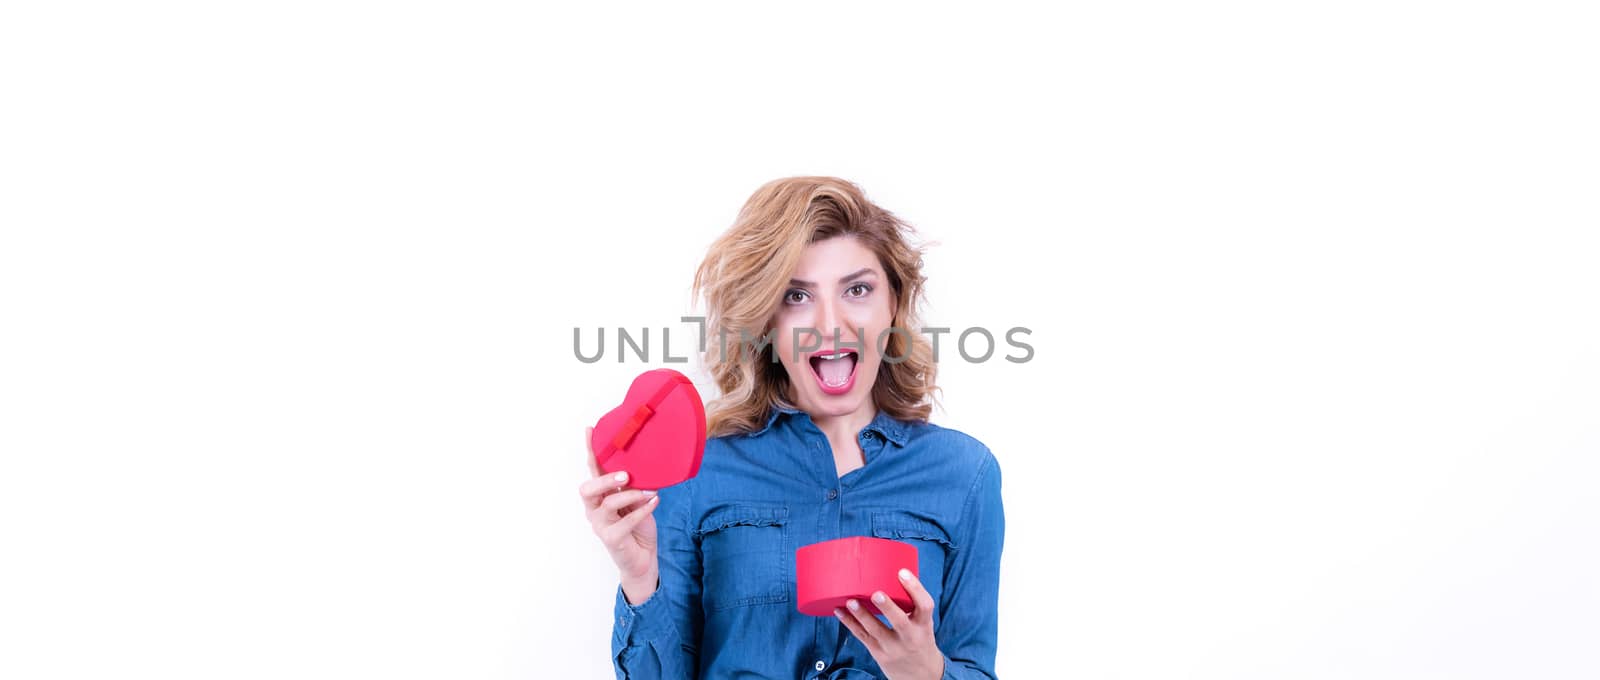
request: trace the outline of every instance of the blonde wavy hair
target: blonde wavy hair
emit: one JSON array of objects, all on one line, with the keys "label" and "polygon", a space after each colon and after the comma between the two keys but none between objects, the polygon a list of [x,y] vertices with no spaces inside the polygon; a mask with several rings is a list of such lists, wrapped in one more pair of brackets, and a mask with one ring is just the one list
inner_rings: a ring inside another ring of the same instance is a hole
[{"label": "blonde wavy hair", "polygon": [[934,401],[936,368],[930,343],[922,336],[918,304],[924,299],[923,247],[911,244],[915,229],[888,211],[870,202],[856,184],[836,177],[802,176],[772,180],[753,192],[731,227],[712,244],[694,276],[693,295],[704,300],[706,344],[704,363],[722,394],[707,405],[707,432],[710,437],[758,430],[774,407],[796,408],[787,397],[789,378],[782,364],[773,360],[774,344],[759,345],[770,329],[790,277],[808,244],[837,236],[851,236],[876,254],[891,285],[895,308],[891,326],[908,332],[888,332],[884,354],[897,362],[882,361],[870,395],[878,409],[900,420],[927,421]]}]

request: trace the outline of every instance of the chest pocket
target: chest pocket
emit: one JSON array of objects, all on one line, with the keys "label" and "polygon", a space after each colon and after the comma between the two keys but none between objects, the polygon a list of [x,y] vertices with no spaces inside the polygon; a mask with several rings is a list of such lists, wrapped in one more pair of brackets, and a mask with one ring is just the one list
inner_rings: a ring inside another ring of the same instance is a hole
[{"label": "chest pocket", "polygon": [[884,511],[872,513],[872,536],[905,542],[916,547],[918,552],[918,579],[936,603],[941,601],[943,576],[947,565],[957,549],[946,530],[938,523],[927,517],[902,511]]},{"label": "chest pocket", "polygon": [[784,506],[739,504],[720,507],[704,516],[695,532],[702,556],[702,605],[708,611],[791,601],[792,553],[788,528],[788,508]]}]

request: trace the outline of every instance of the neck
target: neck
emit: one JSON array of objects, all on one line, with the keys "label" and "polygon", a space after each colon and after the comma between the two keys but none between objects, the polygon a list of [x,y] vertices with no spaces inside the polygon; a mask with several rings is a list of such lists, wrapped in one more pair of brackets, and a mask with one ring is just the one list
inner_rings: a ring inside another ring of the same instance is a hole
[{"label": "neck", "polygon": [[853,413],[835,416],[812,417],[814,424],[822,431],[837,451],[840,443],[848,442],[853,443],[857,434],[877,417],[875,405],[869,400],[864,406]]}]

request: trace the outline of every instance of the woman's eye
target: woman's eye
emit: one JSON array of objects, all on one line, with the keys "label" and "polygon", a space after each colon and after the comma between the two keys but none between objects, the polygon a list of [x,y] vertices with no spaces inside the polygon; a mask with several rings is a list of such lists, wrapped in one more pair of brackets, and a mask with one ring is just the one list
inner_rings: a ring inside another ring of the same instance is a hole
[{"label": "woman's eye", "polygon": [[848,288],[846,292],[852,297],[864,297],[872,288],[866,284],[856,284]]},{"label": "woman's eye", "polygon": [[800,304],[804,301],[807,294],[804,291],[792,290],[785,294],[785,302],[789,304]]}]

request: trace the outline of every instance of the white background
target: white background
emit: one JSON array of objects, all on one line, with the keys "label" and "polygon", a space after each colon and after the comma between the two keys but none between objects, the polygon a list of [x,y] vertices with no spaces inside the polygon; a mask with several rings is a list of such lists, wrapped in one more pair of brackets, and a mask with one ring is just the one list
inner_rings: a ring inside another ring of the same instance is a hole
[{"label": "white background", "polygon": [[1599,24],[1577,3],[1111,3],[1044,11],[1007,5],[666,3],[559,10],[514,3],[10,3],[0,14],[0,677],[15,678],[607,678],[614,568],[586,525],[574,488],[584,475],[580,434],[649,363],[578,363],[571,329],[669,327],[683,335],[692,268],[757,185],[794,173],[843,175],[940,244],[928,252],[929,322],[947,327],[1032,328],[1033,362],[969,364],[946,352],[940,422],[983,439],[1002,460],[1007,517],[998,672],[1008,678],[1592,678],[1600,675],[1600,303]]}]

